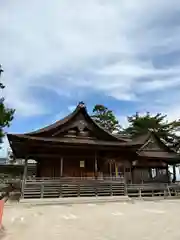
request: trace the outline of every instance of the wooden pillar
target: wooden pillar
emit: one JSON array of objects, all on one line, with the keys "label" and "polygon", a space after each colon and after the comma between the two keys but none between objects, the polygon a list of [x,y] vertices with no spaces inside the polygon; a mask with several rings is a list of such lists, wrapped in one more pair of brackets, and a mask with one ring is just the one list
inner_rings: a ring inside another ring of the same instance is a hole
[{"label": "wooden pillar", "polygon": [[123,172],[125,184],[127,181],[126,176],[127,178],[126,173],[126,167],[124,162],[123,165]]},{"label": "wooden pillar", "polygon": [[169,182],[170,182],[170,178],[168,166],[166,168],[166,174],[168,181]]},{"label": "wooden pillar", "polygon": [[95,151],[95,166],[94,164],[95,168],[95,177],[97,178],[98,167],[97,164],[97,153]]},{"label": "wooden pillar", "polygon": [[63,174],[63,157],[61,157],[60,170],[60,175],[62,178]]},{"label": "wooden pillar", "polygon": [[112,179],[112,161],[109,161],[110,172],[110,176]]},{"label": "wooden pillar", "polygon": [[24,190],[26,182],[27,174],[28,160],[28,158],[25,158],[24,166],[24,170],[23,174],[22,183],[21,192],[23,198],[24,196]]},{"label": "wooden pillar", "polygon": [[172,182],[176,182],[176,165],[174,163],[173,168],[173,177]]},{"label": "wooden pillar", "polygon": [[115,163],[115,169],[116,179],[118,176],[118,166],[116,162]]},{"label": "wooden pillar", "polygon": [[134,168],[135,167],[131,166],[131,183],[134,183]]}]

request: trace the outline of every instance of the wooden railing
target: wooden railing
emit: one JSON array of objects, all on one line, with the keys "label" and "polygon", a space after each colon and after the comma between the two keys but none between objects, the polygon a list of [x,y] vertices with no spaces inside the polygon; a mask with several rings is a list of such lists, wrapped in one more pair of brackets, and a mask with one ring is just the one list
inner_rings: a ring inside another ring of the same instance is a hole
[{"label": "wooden railing", "polygon": [[89,196],[111,196],[124,195],[125,193],[125,186],[123,181],[119,180],[114,180],[110,179],[102,180],[97,179],[87,178],[85,180],[78,178],[62,178],[60,179],[49,179],[43,180],[45,179],[26,180],[24,187],[24,191],[22,193],[22,197],[25,198],[46,198],[69,197],[75,197],[80,196],[78,197]]},{"label": "wooden railing", "polygon": [[176,183],[175,184],[169,183],[151,183],[147,184],[127,184],[126,187],[127,191],[127,195],[131,197],[141,197],[139,198],[146,197],[163,196],[163,197],[174,196],[178,196],[180,193],[180,184]]},{"label": "wooden railing", "polygon": [[[27,179],[25,182],[24,189],[21,193],[21,197],[26,198],[50,198],[59,197],[96,196],[100,196],[127,195],[130,197],[138,197],[138,198],[158,196],[162,196],[165,198],[171,196],[180,196],[180,183],[155,183],[133,184],[127,184],[124,182],[124,178],[120,178],[106,176],[102,179],[98,179],[90,177],[82,179],[81,177],[71,177],[53,178],[41,178]],[[22,183],[22,179],[8,179],[0,181],[1,189],[2,189],[12,183],[17,187],[15,188],[20,190]]]},{"label": "wooden railing", "polygon": [[66,179],[60,181],[59,179],[53,180],[52,179],[46,180],[27,180],[25,184],[24,192],[22,194],[22,198],[51,198],[64,197],[68,197],[99,196],[114,196],[127,195],[130,197],[145,197],[164,196],[162,197],[176,196],[180,195],[180,184],[153,183],[149,184],[126,184],[121,181],[103,180],[95,180],[89,179],[84,180],[75,178],[72,181],[72,177],[71,179]]}]

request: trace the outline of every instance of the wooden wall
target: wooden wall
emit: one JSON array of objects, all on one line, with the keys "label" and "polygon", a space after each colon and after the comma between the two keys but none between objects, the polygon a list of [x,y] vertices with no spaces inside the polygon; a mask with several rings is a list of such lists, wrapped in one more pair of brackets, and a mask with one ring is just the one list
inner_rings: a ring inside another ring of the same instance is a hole
[{"label": "wooden wall", "polygon": [[[92,156],[73,156],[75,157],[65,156],[63,158],[63,176],[70,177],[94,177],[95,175],[95,156],[90,155]],[[131,178],[131,166],[130,162],[126,161],[122,161],[119,159],[116,161],[112,161],[107,159],[100,156],[96,156],[97,162],[97,169],[98,175],[103,175],[110,176],[110,173],[115,176],[116,174],[116,166],[115,168],[116,162],[118,167],[118,171],[121,176],[126,176],[130,182]],[[39,176],[42,177],[60,177],[61,175],[61,157],[59,158],[49,159],[47,158],[42,160],[39,165]],[[84,160],[84,167],[80,167],[80,162]],[[111,168],[110,166],[111,163]]]},{"label": "wooden wall", "polygon": [[[63,176],[76,177],[80,177],[94,176],[95,168],[95,160],[92,158],[86,158],[86,159],[82,157],[80,158],[64,157],[63,160]],[[40,177],[60,177],[61,175],[61,158],[57,159],[46,159],[42,160],[39,167],[40,167],[39,173],[40,171]],[[84,161],[84,167],[80,167],[80,161]]]}]

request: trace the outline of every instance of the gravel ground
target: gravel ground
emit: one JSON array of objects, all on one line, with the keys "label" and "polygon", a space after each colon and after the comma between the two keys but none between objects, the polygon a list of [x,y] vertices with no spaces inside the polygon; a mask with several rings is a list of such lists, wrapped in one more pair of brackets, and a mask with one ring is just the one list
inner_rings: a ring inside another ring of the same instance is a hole
[{"label": "gravel ground", "polygon": [[0,236],[4,240],[30,240],[34,239],[43,240],[53,240],[57,239],[72,240],[108,240],[117,240],[115,239],[128,240],[132,239],[135,240],[157,240],[155,239],[162,240],[180,240],[180,223],[179,219],[180,215],[180,200],[163,200],[161,201],[136,201],[133,203],[129,202],[98,204],[86,204],[64,205],[34,206],[27,204],[17,204],[7,205],[4,210],[3,222],[4,232],[3,230],[4,236]]}]

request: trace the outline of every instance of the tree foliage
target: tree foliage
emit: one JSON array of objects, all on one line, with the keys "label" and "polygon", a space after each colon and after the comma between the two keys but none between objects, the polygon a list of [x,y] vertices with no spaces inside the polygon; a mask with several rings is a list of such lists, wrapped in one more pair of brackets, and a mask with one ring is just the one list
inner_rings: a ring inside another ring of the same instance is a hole
[{"label": "tree foliage", "polygon": [[[0,101],[0,142],[2,142],[2,138],[4,137],[4,129],[5,127],[9,127],[10,125],[10,123],[13,119],[14,111],[16,110],[9,108],[6,107],[4,102],[5,100],[2,96],[1,94]],[[0,91],[4,91],[3,90],[5,87],[1,81],[0,83]],[[3,71],[1,67],[1,64],[0,67],[0,78],[1,76],[1,75]]]},{"label": "tree foliage", "polygon": [[112,132],[121,130],[120,129],[120,126],[118,121],[112,111],[110,110],[106,107],[102,105],[98,104],[94,106],[92,116],[91,116],[93,120],[94,120],[101,126],[108,131],[112,133]]},{"label": "tree foliage", "polygon": [[146,114],[142,116],[137,113],[128,118],[129,126],[125,129],[124,130],[125,133],[129,134],[133,137],[147,133],[150,130],[156,132],[156,133],[159,138],[164,140],[168,145],[177,149],[178,147],[180,138],[177,134],[180,128],[180,121],[176,121],[168,122],[167,120],[167,116],[160,113],[159,113],[154,116],[150,115],[149,111]]}]

